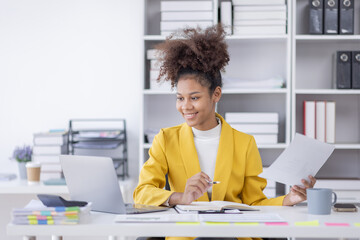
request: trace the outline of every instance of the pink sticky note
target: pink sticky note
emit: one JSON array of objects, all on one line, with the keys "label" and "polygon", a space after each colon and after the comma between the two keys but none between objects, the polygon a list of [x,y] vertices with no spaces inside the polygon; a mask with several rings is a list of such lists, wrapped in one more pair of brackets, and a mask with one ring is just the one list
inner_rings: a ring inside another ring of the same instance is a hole
[{"label": "pink sticky note", "polygon": [[350,224],[348,223],[325,223],[326,226],[350,226]]},{"label": "pink sticky note", "polygon": [[265,225],[272,226],[286,226],[289,224],[286,222],[266,222]]}]

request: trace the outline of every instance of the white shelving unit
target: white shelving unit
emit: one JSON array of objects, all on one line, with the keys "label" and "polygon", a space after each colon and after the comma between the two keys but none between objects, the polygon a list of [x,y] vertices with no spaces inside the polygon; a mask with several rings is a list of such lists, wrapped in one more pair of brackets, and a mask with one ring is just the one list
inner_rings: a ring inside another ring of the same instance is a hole
[{"label": "white shelving unit", "polygon": [[[275,35],[227,36],[226,39],[230,56],[230,61],[223,76],[248,80],[262,80],[271,78],[277,76],[281,76],[285,81],[285,87],[277,89],[229,89],[223,88],[223,96],[216,109],[223,117],[225,112],[279,112],[279,144],[259,145],[260,152],[264,166],[269,166],[280,154],[289,143],[291,138],[291,113],[290,109],[291,105],[291,28],[291,16],[288,12],[287,34],[283,35]],[[155,45],[165,40],[165,37],[160,35],[160,4],[161,0],[144,0],[144,6],[145,26],[143,39],[144,55],[143,81],[142,97],[140,135],[140,150],[139,169],[148,158],[148,151],[152,144],[144,143],[144,133],[145,129],[150,128],[158,129],[175,125],[185,122],[175,108],[175,103],[176,97],[174,93],[163,91],[155,91],[149,89],[149,62],[146,58],[146,51]],[[212,0],[214,8],[214,23],[218,22],[217,10],[221,0]],[[287,1],[287,10],[293,9],[291,5],[292,1]]]},{"label": "white shelving unit", "polygon": [[[226,112],[232,111],[247,112],[257,112],[262,111],[279,113],[279,144],[258,146],[265,167],[270,165],[288,145],[296,132],[303,133],[303,113],[302,104],[304,100],[327,100],[336,102],[336,134],[335,151],[317,175],[321,186],[321,179],[332,179],[335,183],[339,179],[349,179],[353,182],[360,178],[360,90],[342,90],[334,88],[334,56],[337,50],[360,50],[360,0],[355,0],[355,18],[354,35],[308,35],[308,0],[287,0],[288,15],[287,34],[276,36],[267,35],[255,36],[226,36],[230,57],[230,61],[223,76],[242,79],[255,80],[266,79],[278,75],[286,80],[286,87],[279,89],[229,89],[223,88],[223,96],[216,109],[222,116]],[[144,142],[144,130],[148,128],[158,129],[178,124],[185,122],[175,108],[175,94],[169,90],[169,92],[149,90],[149,63],[146,59],[146,50],[165,40],[165,37],[160,35],[160,0],[144,0],[145,5],[144,56],[142,118],[140,129],[140,169],[148,157],[147,151],[152,145]],[[213,0],[214,12],[214,23],[217,23],[217,9],[221,0]],[[359,197],[360,189],[354,189]],[[352,195],[347,192],[344,196]]]},{"label": "white shelving unit", "polygon": [[[360,90],[335,89],[334,85],[335,77],[334,67],[336,67],[334,58],[336,51],[343,50],[360,50],[360,0],[355,0],[355,16],[354,35],[308,35],[308,0],[295,0],[292,11],[294,18],[292,32],[292,110],[292,136],[297,132],[303,133],[303,110],[302,103],[306,100],[327,100],[336,102],[336,134],[335,151],[318,173],[319,186],[323,185],[321,179],[332,179],[334,185],[341,179],[347,179],[360,182]],[[360,200],[360,188],[357,188],[355,193],[348,193],[349,189],[345,190],[344,194],[340,189],[336,189],[344,196],[357,196],[356,199]],[[322,180],[326,182],[325,186],[332,187],[329,180]]]}]

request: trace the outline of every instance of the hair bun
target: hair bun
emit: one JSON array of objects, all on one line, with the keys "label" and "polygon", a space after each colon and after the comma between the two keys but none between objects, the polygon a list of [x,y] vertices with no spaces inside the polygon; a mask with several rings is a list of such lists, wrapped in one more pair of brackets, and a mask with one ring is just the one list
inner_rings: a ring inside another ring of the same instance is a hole
[{"label": "hair bun", "polygon": [[178,74],[181,69],[191,69],[212,76],[217,76],[219,72],[224,70],[229,61],[229,55],[227,49],[227,45],[225,41],[225,32],[221,24],[218,24],[203,30],[199,28],[186,28],[181,31],[176,32],[170,35],[164,42],[157,45],[156,48],[161,51],[159,57],[162,62],[160,69],[160,73],[158,80],[164,76],[165,80],[169,80],[172,82],[172,86],[175,86]]}]

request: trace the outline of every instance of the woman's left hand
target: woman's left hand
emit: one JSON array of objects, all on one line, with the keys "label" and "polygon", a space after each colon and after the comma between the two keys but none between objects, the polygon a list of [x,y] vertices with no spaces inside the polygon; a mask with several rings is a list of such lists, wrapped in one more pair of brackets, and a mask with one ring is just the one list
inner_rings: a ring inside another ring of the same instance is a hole
[{"label": "woman's left hand", "polygon": [[303,179],[301,181],[304,186],[300,186],[296,185],[292,186],[289,193],[285,196],[283,203],[283,206],[291,206],[306,200],[307,198],[306,189],[311,188],[315,185],[316,181],[316,180],[313,176],[309,175],[310,182],[307,181]]}]

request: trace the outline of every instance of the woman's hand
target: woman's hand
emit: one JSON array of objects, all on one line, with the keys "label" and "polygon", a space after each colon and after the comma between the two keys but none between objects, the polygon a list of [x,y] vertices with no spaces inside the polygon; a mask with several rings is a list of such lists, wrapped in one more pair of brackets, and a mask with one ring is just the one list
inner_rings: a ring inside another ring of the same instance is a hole
[{"label": "woman's hand", "polygon": [[296,185],[292,186],[289,193],[285,196],[283,203],[283,206],[291,206],[301,202],[307,199],[306,189],[311,188],[315,185],[316,181],[316,180],[313,176],[309,175],[310,182],[307,181],[303,179],[301,181],[304,186],[304,187]]},{"label": "woman's hand", "polygon": [[200,197],[206,192],[207,192],[208,188],[212,186],[213,185],[209,183],[211,180],[209,176],[203,172],[199,172],[187,180],[186,186],[185,187],[185,191],[182,193],[173,193],[170,197],[169,201],[169,205],[186,204],[190,204],[194,201]]}]

